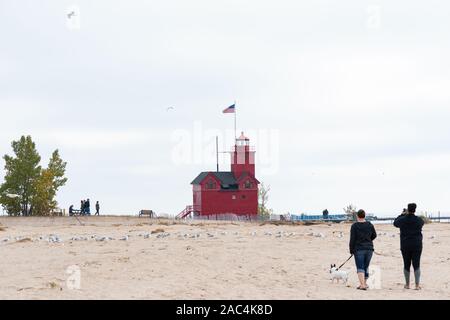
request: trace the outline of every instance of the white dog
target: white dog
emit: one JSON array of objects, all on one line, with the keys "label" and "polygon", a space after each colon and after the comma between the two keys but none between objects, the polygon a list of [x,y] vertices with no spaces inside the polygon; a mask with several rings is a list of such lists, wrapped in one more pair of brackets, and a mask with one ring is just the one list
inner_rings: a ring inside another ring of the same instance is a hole
[{"label": "white dog", "polygon": [[347,284],[348,278],[348,272],[343,270],[338,270],[338,269],[335,264],[333,265],[331,265],[330,271],[332,283],[334,283],[334,279],[335,281],[336,279],[338,284],[340,279],[341,280],[345,283],[343,284]]}]

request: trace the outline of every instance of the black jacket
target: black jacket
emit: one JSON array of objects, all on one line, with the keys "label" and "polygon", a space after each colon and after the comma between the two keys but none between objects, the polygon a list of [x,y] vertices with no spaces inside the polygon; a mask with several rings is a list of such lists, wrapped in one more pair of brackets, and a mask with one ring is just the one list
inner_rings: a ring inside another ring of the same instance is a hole
[{"label": "black jacket", "polygon": [[423,238],[422,233],[422,228],[424,224],[424,220],[421,218],[413,214],[407,214],[405,215],[401,215],[396,218],[394,222],[394,226],[401,229],[400,230],[401,249],[409,250],[422,249],[422,242]]},{"label": "black jacket", "polygon": [[374,250],[373,241],[377,236],[375,229],[371,222],[357,222],[352,225],[350,235],[350,241],[349,245],[351,254],[355,254],[356,251],[361,250]]}]

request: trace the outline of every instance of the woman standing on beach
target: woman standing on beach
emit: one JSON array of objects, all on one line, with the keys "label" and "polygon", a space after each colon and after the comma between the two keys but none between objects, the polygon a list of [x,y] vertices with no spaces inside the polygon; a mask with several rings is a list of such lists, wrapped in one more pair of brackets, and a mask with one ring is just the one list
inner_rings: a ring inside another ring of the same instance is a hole
[{"label": "woman standing on beach", "polygon": [[350,253],[354,254],[358,277],[360,284],[356,289],[363,290],[367,290],[368,287],[366,282],[369,277],[369,266],[374,250],[373,241],[377,236],[374,226],[369,222],[364,219],[366,215],[364,210],[359,210],[357,213],[357,221],[352,225],[350,235],[350,241],[349,245],[350,249]]},{"label": "woman standing on beach", "polygon": [[420,262],[423,244],[422,246],[422,229],[424,222],[422,218],[416,216],[415,213],[417,206],[415,203],[410,203],[407,210],[394,220],[394,226],[401,229],[400,230],[401,250],[403,258],[404,264],[405,290],[410,288],[410,270],[411,264],[413,265],[415,280],[415,289],[420,291]]}]

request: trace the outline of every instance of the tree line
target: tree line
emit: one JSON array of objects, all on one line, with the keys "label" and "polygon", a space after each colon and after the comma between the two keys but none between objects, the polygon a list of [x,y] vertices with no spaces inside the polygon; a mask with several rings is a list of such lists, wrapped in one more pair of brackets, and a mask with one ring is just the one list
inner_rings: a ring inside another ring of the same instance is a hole
[{"label": "tree line", "polygon": [[58,150],[53,151],[46,168],[41,167],[41,157],[38,152],[35,144],[30,136],[23,136],[17,141],[13,141],[11,144],[14,156],[4,155],[5,166],[4,168],[5,172],[4,181],[0,187],[0,203],[9,215],[16,216],[42,216],[51,215],[58,205],[56,199],[56,195],[59,189],[66,184],[67,180],[65,176],[66,167],[67,163],[62,160]]}]

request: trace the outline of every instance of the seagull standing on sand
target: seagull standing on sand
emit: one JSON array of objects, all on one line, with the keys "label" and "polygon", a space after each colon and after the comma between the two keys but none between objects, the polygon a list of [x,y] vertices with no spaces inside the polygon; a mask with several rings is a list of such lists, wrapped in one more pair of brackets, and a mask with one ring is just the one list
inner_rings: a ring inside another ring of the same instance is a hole
[{"label": "seagull standing on sand", "polygon": [[47,240],[50,243],[61,243],[62,241],[62,239],[57,235],[50,235]]},{"label": "seagull standing on sand", "polygon": [[170,236],[170,234],[168,233],[161,233],[159,234],[158,234],[157,238],[164,238]]},{"label": "seagull standing on sand", "polygon": [[315,236],[313,237],[325,238],[325,235],[322,233],[318,233],[313,235]]},{"label": "seagull standing on sand", "polygon": [[16,198],[20,198],[21,196],[17,194],[8,194],[10,193],[6,194],[7,197],[12,199]]},{"label": "seagull standing on sand", "polygon": [[102,242],[106,241],[115,240],[111,237],[101,236],[103,237],[96,237],[95,240],[98,241]]}]

